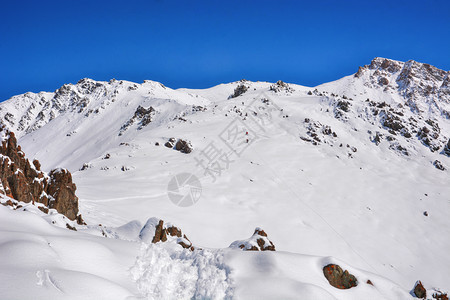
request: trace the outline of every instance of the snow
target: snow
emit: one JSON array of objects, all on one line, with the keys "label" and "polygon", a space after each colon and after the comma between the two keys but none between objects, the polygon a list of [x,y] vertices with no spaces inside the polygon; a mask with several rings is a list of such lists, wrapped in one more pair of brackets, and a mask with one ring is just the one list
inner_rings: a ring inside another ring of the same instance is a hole
[{"label": "snow", "polygon": [[3,283],[0,293],[3,299],[123,299],[136,293],[135,287],[127,272],[139,248],[137,244],[127,243],[121,240],[101,238],[86,234],[82,234],[53,226],[34,213],[23,211],[13,211],[1,205],[0,210],[0,251],[2,258],[0,265],[0,277]]},{"label": "snow", "polygon": [[[412,153],[407,157],[390,149],[386,140],[376,147],[367,131],[387,133],[365,112],[366,98],[395,105],[404,101],[400,95],[365,86],[351,76],[315,88],[326,95],[308,95],[314,88],[291,85],[294,91],[273,93],[268,82],[244,82],[250,89],[240,97],[228,99],[240,82],[225,84],[203,90],[171,89],[151,80],[140,85],[124,81],[103,82],[108,96],[86,94],[90,101],[81,113],[69,110],[59,112],[55,118],[33,132],[21,131],[19,142],[28,158],[38,158],[45,172],[58,166],[72,171],[83,218],[88,224],[99,227],[81,228],[76,232],[50,225],[52,221],[38,211],[12,211],[0,205],[1,273],[4,284],[0,294],[6,298],[66,299],[122,299],[129,297],[156,299],[226,298],[245,299],[411,299],[409,292],[419,278],[427,289],[434,287],[449,292],[450,259],[448,255],[450,230],[449,171],[439,171],[430,163],[437,159],[450,167],[450,159],[436,152],[432,153],[415,138],[407,139],[397,134],[396,139]],[[233,155],[228,167],[213,179],[197,162],[211,143],[223,153],[232,153],[220,137],[236,119],[243,129],[255,131],[247,148],[238,155]],[[176,207],[167,196],[168,183],[174,175],[185,172],[198,176],[202,186],[201,198],[194,206]],[[150,244],[158,219],[177,224],[199,250],[191,252],[173,243]],[[235,240],[249,238],[257,225],[264,229],[278,251],[256,252],[227,248]],[[336,263],[357,277],[359,285],[349,290],[339,290],[329,285],[321,270],[329,263]],[[299,138],[307,135],[306,118],[329,127],[338,134],[336,138],[326,136],[317,147]],[[156,109],[153,121],[140,131],[135,123],[119,137],[120,129],[133,115],[139,105]],[[16,97],[0,105],[4,110],[13,112],[19,118],[37,95]],[[195,151],[187,155],[165,147],[164,143],[172,137],[191,141]],[[343,95],[353,98],[346,121],[334,117],[335,103]],[[433,117],[438,120],[442,135],[449,139],[450,121],[427,109],[421,118]],[[263,109],[257,115],[268,117],[263,121],[242,115],[255,98]],[[192,111],[192,105],[206,107],[206,111]],[[268,105],[259,101],[264,97],[274,102]],[[405,109],[405,119],[416,114]],[[54,225],[65,227],[64,218]],[[70,86],[84,96],[79,87]],[[89,168],[79,171],[85,163]],[[340,95],[335,100],[330,93]],[[374,286],[365,283],[370,278]],[[431,104],[425,100],[421,107]],[[41,94],[49,100],[50,94]]]}]

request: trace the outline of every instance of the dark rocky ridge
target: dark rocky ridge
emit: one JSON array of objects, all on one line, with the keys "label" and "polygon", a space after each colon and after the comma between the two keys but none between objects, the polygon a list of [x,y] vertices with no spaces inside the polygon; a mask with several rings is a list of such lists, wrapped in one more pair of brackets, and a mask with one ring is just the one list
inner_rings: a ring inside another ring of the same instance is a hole
[{"label": "dark rocky ridge", "polygon": [[[76,186],[72,181],[71,173],[65,169],[54,169],[48,175],[40,170],[41,165],[37,159],[31,164],[17,143],[17,140],[14,133],[9,131],[3,127],[0,127],[0,132],[2,136],[0,151],[1,158],[0,165],[0,193],[21,202],[30,203],[41,203],[50,209],[55,209],[60,213],[64,215],[71,220],[76,220],[80,223],[83,223],[81,215],[78,215],[78,199],[75,194]],[[44,212],[49,211],[40,209]]]},{"label": "dark rocky ridge", "polygon": [[402,62],[378,57],[373,59],[370,64],[359,68],[358,72],[353,76],[356,78],[364,78],[364,85],[371,88],[379,88],[386,92],[398,92],[405,100],[405,104],[414,112],[421,112],[425,108],[420,106],[426,103],[438,113],[448,119],[450,118],[450,113],[447,106],[442,104],[450,104],[450,72],[442,70],[431,65],[410,60],[406,62]]}]

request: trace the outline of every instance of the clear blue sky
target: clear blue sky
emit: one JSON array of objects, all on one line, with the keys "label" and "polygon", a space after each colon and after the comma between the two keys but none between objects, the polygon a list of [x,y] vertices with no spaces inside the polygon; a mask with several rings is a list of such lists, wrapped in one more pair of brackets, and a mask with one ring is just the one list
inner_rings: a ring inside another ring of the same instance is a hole
[{"label": "clear blue sky", "polygon": [[172,88],[184,87],[201,88],[241,79],[273,81],[280,80],[310,86],[334,80],[357,71],[358,66],[370,63],[373,57],[380,56],[405,61],[409,59],[426,62],[446,70],[450,70],[450,0],[402,1],[267,1],[263,0],[255,1],[177,1],[159,0],[133,1],[100,0],[52,1],[5,1],[0,1],[0,100],[5,100],[13,95],[30,91],[53,91],[65,83],[74,83],[85,76],[96,80],[123,79],[138,82],[148,79],[159,81]]}]

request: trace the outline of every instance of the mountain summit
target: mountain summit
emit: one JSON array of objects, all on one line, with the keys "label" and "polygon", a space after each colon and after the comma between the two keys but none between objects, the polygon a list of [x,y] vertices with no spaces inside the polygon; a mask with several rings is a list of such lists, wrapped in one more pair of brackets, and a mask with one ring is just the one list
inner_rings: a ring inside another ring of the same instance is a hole
[{"label": "mountain summit", "polygon": [[[27,235],[31,227],[39,242],[39,251],[56,259],[43,263],[37,276],[34,264],[15,256],[14,243],[1,244],[6,261],[21,262],[28,278],[26,288],[46,298],[49,286],[56,299],[61,290],[79,292],[70,283],[97,280],[93,293],[112,291],[124,297],[174,298],[276,298],[335,299],[411,299],[415,289],[418,295],[438,293],[435,287],[448,292],[450,273],[450,221],[448,217],[450,188],[450,104],[448,88],[449,72],[415,61],[401,62],[380,57],[351,75],[313,88],[279,81],[273,83],[242,80],[205,89],[171,89],[158,82],[146,81],[141,84],[117,80],[107,82],[84,79],[75,84],[67,84],[54,92],[28,93],[16,96],[0,104],[0,121],[7,130],[15,132],[22,151],[31,159],[39,159],[43,173],[62,167],[67,168],[76,184],[79,210],[88,225],[73,224],[80,232],[70,231],[69,238],[55,239],[52,225],[43,226],[40,216],[27,211],[11,212],[0,206],[1,222],[11,222]],[[32,221],[33,226],[21,225],[10,213]],[[196,247],[184,240],[180,227]],[[178,226],[158,225],[163,220]],[[105,268],[91,268],[98,263]],[[77,237],[77,243],[68,242]]]}]

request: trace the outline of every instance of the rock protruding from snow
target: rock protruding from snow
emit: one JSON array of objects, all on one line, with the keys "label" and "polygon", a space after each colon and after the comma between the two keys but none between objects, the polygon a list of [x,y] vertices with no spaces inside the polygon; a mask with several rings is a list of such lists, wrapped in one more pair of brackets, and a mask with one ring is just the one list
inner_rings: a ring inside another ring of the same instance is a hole
[{"label": "rock protruding from snow", "polygon": [[333,264],[329,264],[323,268],[323,273],[326,278],[333,287],[340,289],[349,289],[357,286],[357,281],[356,277],[348,272],[347,270],[343,271],[341,267],[339,265]]},{"label": "rock protruding from snow", "polygon": [[182,233],[181,229],[171,224],[165,224],[163,220],[156,218],[150,218],[143,227],[140,232],[139,237],[142,242],[147,243],[170,242],[174,242],[180,245],[186,249],[194,250],[194,248],[187,236]]},{"label": "rock protruding from snow", "polygon": [[436,292],[432,294],[432,296],[434,299],[441,300],[449,300],[447,293],[444,293],[440,291],[436,291]]},{"label": "rock protruding from snow", "polygon": [[376,89],[380,89],[385,92],[396,92],[406,100],[405,104],[414,112],[419,113],[431,109],[445,116],[450,116],[448,109],[448,103],[450,102],[449,81],[449,72],[437,68],[425,63],[421,63],[411,60],[403,62],[377,57],[372,60],[371,64],[359,68],[358,72],[353,77],[363,80],[366,87]]},{"label": "rock protruding from snow", "polygon": [[443,154],[444,154],[450,157],[450,138],[448,142],[446,145],[443,150]]},{"label": "rock protruding from snow", "polygon": [[69,219],[74,220],[77,218],[78,212],[78,198],[75,194],[76,189],[76,185],[72,181],[72,177],[70,172],[66,169],[56,169],[51,171],[49,175],[50,177],[47,193],[51,198],[51,200],[49,203],[49,208],[55,208],[59,212],[67,216]]},{"label": "rock protruding from snow", "polygon": [[129,129],[133,124],[137,123],[138,126],[137,129],[140,130],[152,122],[152,116],[154,115],[155,111],[154,107],[145,108],[139,105],[136,110],[133,116],[121,127],[119,132],[119,136],[123,135],[123,133]]},{"label": "rock protruding from snow", "polygon": [[433,163],[433,165],[434,165],[436,169],[443,171],[447,170],[446,169],[443,165],[439,160],[435,160]]},{"label": "rock protruding from snow", "polygon": [[5,127],[0,127],[1,138],[0,157],[0,171],[0,193],[6,196],[25,203],[35,202],[44,204],[45,208],[39,208],[44,212],[48,212],[48,209],[53,208],[71,220],[78,220],[83,223],[81,216],[78,216],[78,199],[75,193],[76,187],[72,180],[70,172],[64,169],[60,169],[52,170],[49,175],[40,170],[41,165],[38,160],[33,160],[32,165],[26,157],[17,142],[14,132],[8,131]]},{"label": "rock protruding from snow", "polygon": [[176,150],[187,154],[192,152],[193,148],[193,147],[190,141],[182,140],[184,139],[179,139],[176,144],[175,147]]},{"label": "rock protruding from snow", "polygon": [[241,249],[244,251],[275,251],[275,247],[273,243],[269,240],[265,231],[260,228],[256,228],[254,233],[249,239],[243,240],[239,240],[234,242],[229,246],[230,248]]},{"label": "rock protruding from snow", "polygon": [[191,142],[186,140],[180,139],[170,138],[165,144],[166,147],[169,148],[174,149],[181,152],[182,153],[188,154],[192,152],[193,151],[193,147]]},{"label": "rock protruding from snow", "polygon": [[421,281],[420,280],[416,282],[413,291],[414,295],[418,298],[426,299],[426,294],[427,296],[426,290]]},{"label": "rock protruding from snow", "polygon": [[169,138],[169,139],[165,144],[165,145],[167,148],[171,148],[171,150],[174,146],[176,142],[176,139],[174,138]]},{"label": "rock protruding from snow", "polygon": [[284,91],[287,93],[291,93],[295,90],[291,88],[290,85],[280,80],[278,80],[275,84],[271,85],[269,89],[274,92],[277,93]]},{"label": "rock protruding from snow", "polygon": [[[242,83],[236,87],[233,93],[229,98],[235,98],[243,94],[247,91],[249,87],[247,86],[243,83]],[[243,82],[245,82],[244,80]]]}]

